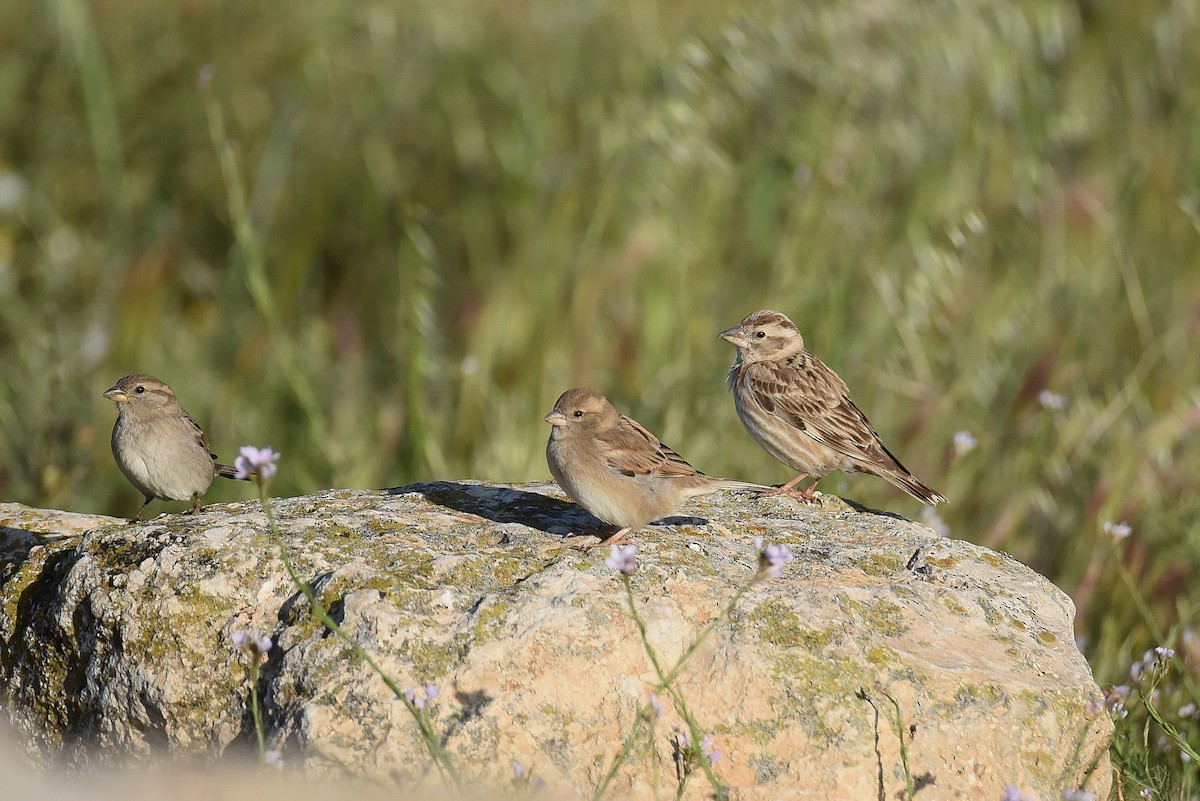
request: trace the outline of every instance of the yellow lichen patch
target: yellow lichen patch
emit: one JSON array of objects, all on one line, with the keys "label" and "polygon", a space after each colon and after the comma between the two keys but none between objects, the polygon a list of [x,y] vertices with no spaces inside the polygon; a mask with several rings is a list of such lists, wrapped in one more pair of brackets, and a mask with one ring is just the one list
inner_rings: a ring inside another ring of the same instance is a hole
[{"label": "yellow lichen patch", "polygon": [[1009,699],[1004,690],[994,684],[963,684],[955,694],[955,700],[960,708],[969,708],[988,707],[1003,703],[1008,705]]},{"label": "yellow lichen patch", "polygon": [[967,608],[961,604],[954,594],[948,593],[940,595],[940,599],[949,611],[958,616],[967,616],[969,613]]},{"label": "yellow lichen patch", "polygon": [[811,651],[818,650],[829,644],[837,636],[834,628],[815,629],[804,624],[794,610],[782,600],[775,599],[759,604],[745,617],[755,628],[762,639],[774,645],[786,648],[799,647]]},{"label": "yellow lichen patch", "polygon": [[867,661],[871,664],[877,666],[881,666],[894,663],[898,655],[894,649],[879,645],[867,646],[864,655]]},{"label": "yellow lichen patch", "polygon": [[900,554],[893,552],[871,553],[866,559],[855,562],[857,566],[867,575],[880,576],[893,575],[905,569],[906,560]]},{"label": "yellow lichen patch", "polygon": [[980,560],[992,567],[998,569],[1004,567],[1005,561],[1001,557],[994,553],[987,551],[982,551],[979,556]]}]

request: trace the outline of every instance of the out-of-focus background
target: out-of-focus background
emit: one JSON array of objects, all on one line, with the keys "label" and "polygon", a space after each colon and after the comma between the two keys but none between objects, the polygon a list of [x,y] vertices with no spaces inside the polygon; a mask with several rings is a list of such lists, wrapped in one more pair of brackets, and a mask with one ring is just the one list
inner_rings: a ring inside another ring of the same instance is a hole
[{"label": "out-of-focus background", "polygon": [[[114,466],[107,441],[116,410],[99,394],[125,372],[151,372],[170,383],[226,461],[244,444],[270,445],[284,454],[273,489],[284,494],[460,477],[513,481],[546,478],[542,416],[565,387],[593,385],[707,472],[778,484],[791,476],[744,433],[723,382],[734,351],[715,334],[758,307],[780,308],[797,322],[812,350],[841,374],[890,446],[913,471],[953,501],[934,516],[878,478],[829,477],[820,489],[926,521],[951,535],[1010,552],[1059,584],[1077,601],[1080,639],[1100,681],[1118,683],[1143,649],[1165,642],[1194,649],[1200,561],[1200,363],[1200,11],[1192,0],[845,1],[828,3],[624,0],[213,2],[51,0],[0,4],[0,491],[5,500],[83,511],[131,515],[141,501]],[[247,498],[246,486],[218,481],[208,501]],[[1169,742],[1160,763],[1187,773]]]}]

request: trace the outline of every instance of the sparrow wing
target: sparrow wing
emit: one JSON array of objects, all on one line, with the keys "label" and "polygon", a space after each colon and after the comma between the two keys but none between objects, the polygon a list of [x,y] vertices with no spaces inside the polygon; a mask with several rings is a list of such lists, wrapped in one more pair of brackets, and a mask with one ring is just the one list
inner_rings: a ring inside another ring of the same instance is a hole
[{"label": "sparrow wing", "polygon": [[674,450],[665,445],[639,423],[631,418],[621,415],[620,425],[601,432],[597,437],[603,447],[606,463],[614,472],[631,477],[651,475],[662,477],[689,477],[701,474]]},{"label": "sparrow wing", "polygon": [[758,362],[743,374],[746,390],[764,410],[816,440],[852,458],[884,465],[902,467],[883,445],[879,436],[865,415],[848,396],[848,389],[840,377],[820,360],[805,352],[802,356],[787,362]]},{"label": "sparrow wing", "polygon": [[214,461],[218,458],[216,454],[210,451],[210,446],[203,431],[191,415],[181,408],[180,409],[185,423],[193,434],[198,445],[211,456]]}]

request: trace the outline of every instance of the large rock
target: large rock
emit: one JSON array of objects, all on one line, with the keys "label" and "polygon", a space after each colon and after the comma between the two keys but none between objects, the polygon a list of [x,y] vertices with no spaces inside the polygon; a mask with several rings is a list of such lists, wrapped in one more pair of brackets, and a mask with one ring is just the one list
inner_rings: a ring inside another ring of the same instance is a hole
[{"label": "large rock", "polygon": [[[783,499],[720,494],[695,502],[684,517],[634,533],[639,562],[631,586],[658,657],[669,666],[756,571],[755,537],[788,545],[796,558],[777,580],[758,581],[692,656],[677,683],[693,715],[725,755],[714,767],[738,799],[895,799],[905,786],[900,737],[920,799],[995,798],[1011,783],[1052,798],[1078,785],[1107,793],[1109,721],[1094,704],[1102,696],[1072,638],[1073,604],[1063,592],[1014,560],[893,516],[856,509],[831,496],[811,507]],[[232,632],[257,629],[275,638],[259,682],[270,742],[311,772],[349,771],[423,787],[438,782],[409,713],[346,644],[324,631],[287,577],[261,507],[255,502],[216,507],[196,517],[165,515],[142,525],[0,504],[6,555],[0,576],[0,666],[12,716],[35,752],[79,765],[149,756],[215,754],[252,742],[247,655],[231,645]],[[534,769],[561,798],[592,796],[656,678],[628,609],[623,582],[604,562],[608,550],[577,551],[561,532],[595,522],[550,486],[437,482],[380,492],[336,491],[272,502],[296,565],[343,625],[404,687],[437,684],[433,725],[466,777],[484,786],[508,786],[514,760]],[[612,786],[615,797],[646,799],[675,791],[671,740],[682,724],[670,704],[651,740],[638,740]],[[687,798],[705,797],[712,790],[698,770],[689,781]]]}]

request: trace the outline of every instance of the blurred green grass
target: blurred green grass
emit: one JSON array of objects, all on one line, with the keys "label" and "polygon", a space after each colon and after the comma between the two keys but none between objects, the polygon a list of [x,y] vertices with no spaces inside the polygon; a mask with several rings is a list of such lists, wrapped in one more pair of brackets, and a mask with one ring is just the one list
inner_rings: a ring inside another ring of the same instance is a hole
[{"label": "blurred green grass", "polygon": [[[112,464],[107,438],[115,412],[98,394],[125,372],[151,372],[169,381],[227,459],[243,444],[271,445],[285,455],[275,488],[283,493],[467,476],[506,481],[546,478],[542,416],[569,385],[594,385],[707,472],[776,483],[791,477],[743,432],[722,381],[733,352],[715,334],[758,307],[776,307],[796,319],[812,350],[840,372],[887,441],[911,469],[953,501],[937,511],[952,535],[1009,551],[1072,593],[1097,679],[1113,682],[1158,633],[1196,626],[1200,385],[1194,346],[1200,326],[1200,10],[1187,0],[854,2],[527,2],[95,3],[58,0],[0,6],[0,448],[0,493],[6,500],[127,515],[139,501]],[[830,477],[821,488],[915,517],[921,507],[876,478]],[[1152,611],[1147,622],[1119,577],[1103,522],[1126,520],[1134,533],[1120,554]],[[246,189],[246,215],[234,214],[222,160]],[[244,487],[217,483],[209,500],[243,498]],[[952,447],[960,430],[979,442],[965,455]],[[1046,390],[1064,399],[1057,411],[1038,400]],[[225,126],[213,142],[213,112]]]}]

